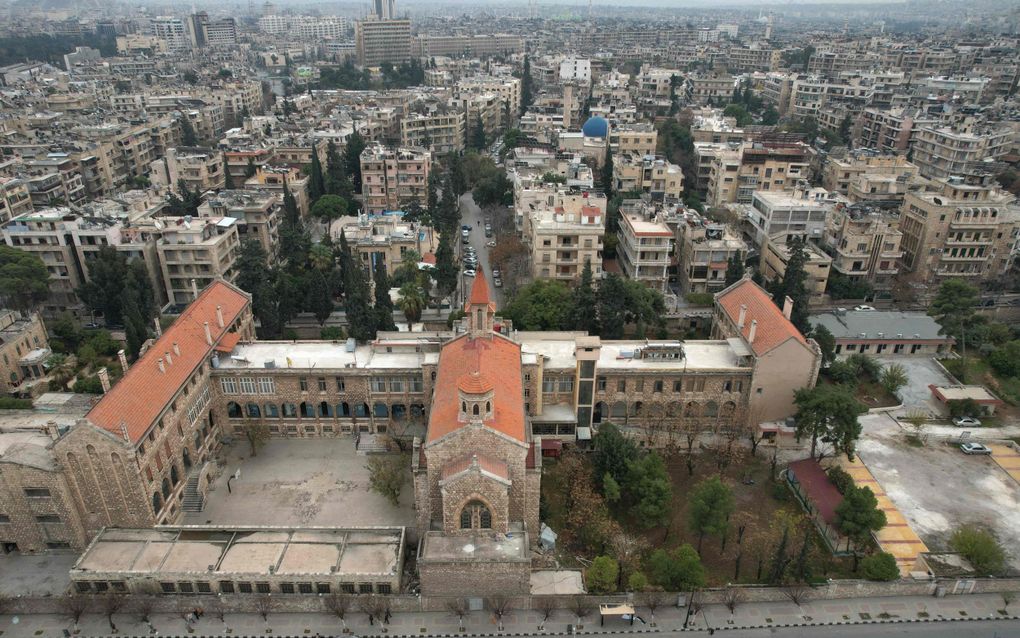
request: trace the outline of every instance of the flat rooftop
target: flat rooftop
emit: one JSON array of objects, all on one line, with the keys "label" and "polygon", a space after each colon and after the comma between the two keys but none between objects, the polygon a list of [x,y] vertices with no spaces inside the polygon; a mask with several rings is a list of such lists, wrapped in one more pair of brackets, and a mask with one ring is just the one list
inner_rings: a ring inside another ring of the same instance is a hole
[{"label": "flat rooftop", "polygon": [[[438,362],[438,352],[414,352],[415,340],[400,341],[397,347],[411,351],[386,352],[386,346],[359,345],[350,351],[346,344],[328,341],[298,342],[259,342],[238,344],[229,356],[221,356],[219,368],[228,370],[251,369],[265,369],[268,363],[278,369],[294,368],[299,369],[336,369],[351,368],[374,369],[400,369],[419,368],[425,363]],[[423,350],[426,344],[422,342]]]},{"label": "flat rooftop", "polygon": [[458,562],[470,562],[482,560],[511,562],[524,561],[530,562],[527,533],[522,531],[512,531],[506,534],[495,533],[481,534],[446,534],[442,532],[428,532],[425,536],[419,561]]},{"label": "flat rooftop", "polygon": [[398,527],[350,528],[282,528],[260,527],[179,526],[144,529],[104,528],[71,569],[72,576],[90,573],[172,574],[201,572],[212,575],[245,573],[249,574],[342,575],[394,575],[400,571],[404,530]]},{"label": "flat rooftop", "polygon": [[[602,341],[597,367],[602,369],[659,370],[707,370],[749,368],[740,362],[740,357],[749,354],[744,346],[723,340],[669,341],[622,340],[618,341]],[[557,333],[521,332],[514,336],[522,346],[523,356],[546,357],[545,368],[553,370],[574,369],[576,362],[575,358],[576,336],[583,336],[582,333],[561,332]],[[637,356],[643,347],[662,344],[677,345],[683,348],[684,359],[642,359]]]},{"label": "flat rooftop", "polygon": [[930,340],[949,341],[950,337],[938,334],[941,328],[935,319],[924,313],[918,312],[884,311],[851,311],[836,313],[823,313],[810,316],[809,321],[812,326],[824,325],[837,339],[849,339]]}]

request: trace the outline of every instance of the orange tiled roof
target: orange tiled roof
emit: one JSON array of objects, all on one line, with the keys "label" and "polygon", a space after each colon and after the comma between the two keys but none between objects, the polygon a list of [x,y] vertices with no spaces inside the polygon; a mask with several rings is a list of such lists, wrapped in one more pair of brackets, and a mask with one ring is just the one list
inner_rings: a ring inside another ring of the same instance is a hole
[{"label": "orange tiled roof", "polygon": [[478,372],[471,372],[464,375],[458,380],[458,388],[463,392],[469,394],[483,394],[489,392],[494,386],[493,382],[488,376]]},{"label": "orange tiled roof", "polygon": [[479,338],[463,335],[444,345],[440,354],[434,397],[428,427],[427,442],[431,443],[467,424],[458,420],[459,409],[458,382],[463,376],[472,372],[480,372],[493,381],[494,399],[493,418],[484,422],[486,426],[522,442],[526,440],[520,346],[504,337],[495,334]]},{"label": "orange tiled roof", "polygon": [[240,337],[239,333],[226,333],[220,340],[214,349],[218,352],[229,353],[233,351],[239,341]]},{"label": "orange tiled roof", "polygon": [[509,479],[508,467],[506,463],[497,459],[483,455],[468,455],[459,459],[455,459],[443,467],[441,473],[441,479],[444,480],[468,470],[476,459],[480,470],[504,479]]},{"label": "orange tiled roof", "polygon": [[[133,442],[140,440],[195,369],[210,355],[215,345],[221,343],[227,334],[227,330],[249,303],[249,297],[235,287],[222,281],[213,281],[129,370],[125,376],[86,414],[89,422],[122,437],[126,428],[127,437]],[[159,371],[158,362],[169,351],[172,362],[168,364],[164,361],[164,372]],[[208,323],[214,346],[209,345],[205,339],[204,322]],[[225,328],[219,328],[216,311],[217,305],[221,306]],[[174,352],[174,343],[178,345],[179,355]],[[178,409],[186,408],[182,401]]]},{"label": "orange tiled roof", "polygon": [[495,305],[490,296],[487,282],[485,276],[479,275],[474,280],[469,298],[468,305],[486,305],[491,306],[495,311]]},{"label": "orange tiled roof", "polygon": [[716,301],[733,323],[737,326],[741,306],[745,304],[747,308],[744,325],[740,333],[747,339],[752,321],[757,320],[756,336],[751,346],[755,353],[759,355],[766,353],[791,338],[806,345],[806,339],[785,316],[766,291],[749,279],[744,279],[719,294]]}]

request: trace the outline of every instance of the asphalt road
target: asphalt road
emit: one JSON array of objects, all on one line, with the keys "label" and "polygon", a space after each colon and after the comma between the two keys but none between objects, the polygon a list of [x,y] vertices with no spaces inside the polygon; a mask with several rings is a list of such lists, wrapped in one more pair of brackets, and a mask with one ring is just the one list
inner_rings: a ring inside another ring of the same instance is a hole
[{"label": "asphalt road", "polygon": [[[460,201],[462,225],[471,225],[470,238],[470,244],[477,252],[480,266],[489,286],[490,294],[497,304],[497,309],[501,309],[503,305],[503,297],[502,290],[494,286],[491,265],[489,261],[489,249],[485,244],[495,238],[486,238],[484,234],[484,219],[481,209],[475,203],[470,191],[461,197]],[[463,276],[463,268],[461,268],[461,281],[462,299],[466,299],[473,283],[472,278]],[[463,249],[466,245],[458,238],[458,255],[462,255]]]},{"label": "asphalt road", "polygon": [[[941,622],[890,624],[787,628],[777,628],[750,630],[716,630],[715,635],[733,638],[893,638],[904,636],[911,636],[929,638],[1012,638],[1020,636],[1020,624],[1016,621],[961,621],[959,622]],[[697,633],[665,631],[654,635],[658,636],[680,638],[688,636],[706,636],[710,633],[699,625]]]}]

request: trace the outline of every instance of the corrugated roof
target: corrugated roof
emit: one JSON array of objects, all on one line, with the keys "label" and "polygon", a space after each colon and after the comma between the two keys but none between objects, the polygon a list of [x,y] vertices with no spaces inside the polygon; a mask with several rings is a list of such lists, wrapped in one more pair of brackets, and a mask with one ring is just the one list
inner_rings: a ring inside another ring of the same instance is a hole
[{"label": "corrugated roof", "polygon": [[747,340],[752,322],[757,321],[756,335],[751,347],[758,356],[768,352],[791,338],[806,345],[806,339],[785,316],[766,291],[749,279],[744,279],[718,294],[716,301],[734,324],[738,324],[741,305],[748,307],[741,333]]},{"label": "corrugated roof", "polygon": [[[215,345],[221,342],[229,328],[249,303],[249,297],[237,288],[218,279],[205,289],[198,297],[129,370],[125,376],[97,404],[86,416],[90,422],[119,436],[126,435],[133,442],[140,440],[195,369],[210,355]],[[221,307],[225,328],[220,328],[217,319],[216,306]],[[207,321],[214,345],[207,344],[204,325]],[[164,370],[160,371],[158,361],[164,357]],[[170,353],[171,362],[167,363],[165,353]],[[179,354],[174,353],[176,343]]]},{"label": "corrugated roof", "polygon": [[933,318],[924,313],[918,312],[884,311],[847,311],[842,314],[830,313],[822,313],[811,316],[809,320],[812,326],[823,325],[838,339],[860,339],[861,332],[865,334],[864,339],[879,339],[878,334],[882,333],[884,339],[898,339],[950,340],[950,337],[939,334],[941,327]]}]

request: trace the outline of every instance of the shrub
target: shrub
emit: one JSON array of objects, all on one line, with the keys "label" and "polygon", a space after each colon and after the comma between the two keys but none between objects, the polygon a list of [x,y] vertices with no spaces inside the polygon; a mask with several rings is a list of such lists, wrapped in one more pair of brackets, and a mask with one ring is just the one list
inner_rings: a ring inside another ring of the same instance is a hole
[{"label": "shrub", "polygon": [[981,415],[982,411],[980,406],[974,399],[968,398],[960,400],[949,400],[947,404],[951,417],[977,417]]},{"label": "shrub", "polygon": [[900,579],[900,572],[894,556],[886,552],[880,552],[867,556],[862,560],[860,566],[865,579],[879,581],[890,581]]},{"label": "shrub", "polygon": [[903,365],[896,363],[892,363],[883,370],[880,377],[880,382],[884,389],[891,394],[896,395],[900,389],[907,385],[908,381],[906,370]]},{"label": "shrub", "polygon": [[11,397],[0,397],[0,410],[30,409],[34,406],[30,399],[19,399]]},{"label": "shrub", "polygon": [[856,353],[847,357],[845,361],[856,369],[860,375],[866,375],[872,380],[876,381],[880,379],[883,369],[881,364],[873,358],[865,354],[860,353]]},{"label": "shrub", "polygon": [[616,590],[617,578],[619,574],[619,566],[616,560],[608,556],[599,556],[594,559],[592,564],[586,571],[586,583],[590,591],[594,593],[609,593]]},{"label": "shrub", "polygon": [[1020,376],[1020,341],[1010,341],[1001,347],[994,349],[988,357],[988,362],[995,372],[1002,376],[1009,377],[1013,377]]},{"label": "shrub", "polygon": [[844,384],[855,386],[859,381],[859,372],[856,366],[849,362],[850,361],[835,361],[827,368],[826,372],[829,378],[835,383]]},{"label": "shrub", "polygon": [[76,393],[98,394],[102,394],[103,392],[102,386],[97,375],[91,375],[84,378],[80,378],[75,382],[73,390]]},{"label": "shrub", "polygon": [[628,590],[632,592],[641,592],[648,588],[649,583],[647,578],[643,572],[637,571],[631,574],[628,578],[627,584],[628,586]]},{"label": "shrub", "polygon": [[688,303],[697,306],[711,306],[714,302],[714,296],[710,293],[688,293],[685,298]]},{"label": "shrub", "polygon": [[956,529],[950,539],[949,544],[952,549],[967,558],[980,575],[995,575],[1001,573],[1005,566],[1005,553],[998,541],[991,533],[974,525],[966,524]]},{"label": "shrub", "polygon": [[827,470],[828,478],[833,485],[841,494],[845,494],[854,484],[852,477],[844,470],[840,467],[834,466]]}]

